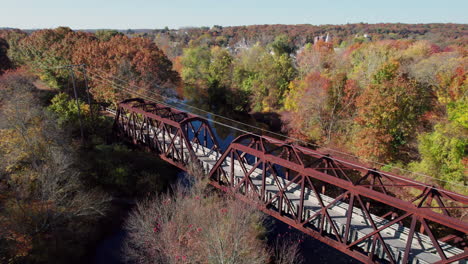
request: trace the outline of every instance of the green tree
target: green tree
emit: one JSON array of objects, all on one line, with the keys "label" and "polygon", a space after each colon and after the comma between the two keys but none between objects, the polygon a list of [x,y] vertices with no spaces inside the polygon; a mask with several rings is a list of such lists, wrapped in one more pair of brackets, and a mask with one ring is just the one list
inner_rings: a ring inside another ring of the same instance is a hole
[{"label": "green tree", "polygon": [[465,97],[457,101],[453,102],[452,102],[448,104],[447,109],[448,119],[461,126],[467,129],[468,129],[468,98],[466,97]]},{"label": "green tree", "polygon": [[235,85],[245,92],[251,95],[251,102],[252,108],[256,111],[270,111],[274,109],[278,109],[282,107],[285,93],[287,91],[289,83],[296,76],[297,72],[292,63],[291,59],[288,54],[277,55],[271,54],[264,48],[258,45],[246,50],[239,54],[234,63],[234,77]]},{"label": "green tree", "polygon": [[[419,143],[418,148],[421,157],[419,162],[414,162],[409,165],[411,170],[433,176],[440,181],[437,183],[447,188],[467,194],[466,188],[460,188],[449,183],[455,183],[463,185],[467,185],[466,170],[466,166],[468,163],[468,159],[466,151],[468,148],[468,128],[461,125],[456,122],[445,122],[437,124],[432,132],[421,134],[418,138]],[[468,112],[465,110],[465,117]]]},{"label": "green tree", "polygon": [[183,67],[181,76],[184,81],[189,84],[196,84],[200,85],[207,86],[207,78],[209,70],[211,58],[211,53],[209,48],[205,46],[198,46],[196,47],[191,47],[184,49],[184,53],[182,58],[181,63]]},{"label": "green tree", "polygon": [[78,107],[75,100],[71,99],[67,94],[63,93],[59,93],[52,98],[50,106],[48,106],[48,109],[56,114],[58,123],[61,127],[69,126],[73,128],[77,128],[79,120],[81,113],[81,118],[84,126],[92,126],[91,121],[92,123],[90,112],[90,106],[79,100],[80,113]]},{"label": "green tree", "polygon": [[95,33],[95,35],[99,40],[104,41],[108,41],[115,36],[118,35],[122,36],[123,34],[120,32],[116,30],[98,30]]},{"label": "green tree", "polygon": [[233,58],[228,50],[217,46],[215,46],[210,49],[211,55],[210,64],[208,68],[208,86],[221,86],[227,88],[231,87],[232,73],[232,64]]},{"label": "green tree", "polygon": [[24,32],[20,30],[15,29],[13,30],[0,30],[0,38],[2,38],[7,41],[8,46],[8,50],[7,55],[11,62],[13,67],[17,67],[23,64],[20,46],[20,41],[28,35]]},{"label": "green tree", "polygon": [[291,54],[294,50],[294,48],[288,36],[284,34],[277,36],[274,41],[270,44],[271,48],[275,55],[280,55],[287,54],[287,55]]}]

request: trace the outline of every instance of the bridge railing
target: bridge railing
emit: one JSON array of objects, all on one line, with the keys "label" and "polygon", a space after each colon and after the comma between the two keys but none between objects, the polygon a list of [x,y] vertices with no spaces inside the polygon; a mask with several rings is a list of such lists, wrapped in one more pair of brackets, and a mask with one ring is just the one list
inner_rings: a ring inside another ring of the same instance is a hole
[{"label": "bridge railing", "polygon": [[460,219],[461,213],[467,214],[468,197],[431,186],[397,175],[384,172],[303,147],[272,138],[250,134],[240,136],[231,143],[226,151],[222,152],[210,126],[206,119],[159,104],[152,103],[139,99],[132,99],[121,102],[117,108],[114,126],[116,133],[159,154],[161,158],[186,171],[188,163],[198,161],[209,174],[213,186],[233,193],[244,201],[255,204],[259,209],[304,232],[364,262],[379,261],[394,263],[448,263],[458,261],[466,264],[468,223]]},{"label": "bridge railing", "polygon": [[[276,139],[254,135],[243,135],[234,140],[209,174],[219,188],[228,187],[234,192],[243,196],[247,201],[256,203],[263,211],[336,248],[363,261],[381,259],[394,263],[398,262],[403,263],[431,260],[445,262],[467,259],[467,252],[463,249],[468,228],[468,224],[450,215],[450,211],[467,209],[467,197],[430,186],[399,176],[381,173],[374,169],[367,169],[361,165],[335,159],[331,156],[302,147],[291,145]],[[412,189],[416,197],[405,201],[400,194],[403,187]],[[449,199],[454,206],[446,206],[442,199]]]}]

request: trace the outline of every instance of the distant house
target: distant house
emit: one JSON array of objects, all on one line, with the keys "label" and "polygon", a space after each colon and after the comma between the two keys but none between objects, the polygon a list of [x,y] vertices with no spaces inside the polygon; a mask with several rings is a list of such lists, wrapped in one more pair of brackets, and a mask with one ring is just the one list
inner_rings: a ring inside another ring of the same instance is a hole
[{"label": "distant house", "polygon": [[242,50],[248,49],[249,47],[245,38],[242,39],[242,40],[238,42],[234,45],[234,49],[235,53],[237,53],[241,51]]},{"label": "distant house", "polygon": [[314,39],[314,44],[318,42],[318,41],[322,41],[327,42],[327,43],[332,41],[332,36],[328,33],[325,35],[315,36]]}]

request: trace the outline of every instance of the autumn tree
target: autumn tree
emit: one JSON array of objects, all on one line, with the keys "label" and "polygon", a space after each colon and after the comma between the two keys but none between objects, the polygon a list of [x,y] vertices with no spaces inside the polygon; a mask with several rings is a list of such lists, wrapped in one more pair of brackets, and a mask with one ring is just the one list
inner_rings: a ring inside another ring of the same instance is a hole
[{"label": "autumn tree", "polygon": [[362,157],[385,162],[391,161],[402,157],[402,152],[404,149],[414,137],[414,130],[418,127],[423,113],[427,110],[428,104],[428,99],[427,92],[413,80],[407,78],[399,72],[399,62],[388,62],[374,74],[372,83],[367,86],[357,98],[356,104],[358,111],[356,119],[357,125],[354,144],[356,149],[356,153]]},{"label": "autumn tree", "polygon": [[[197,180],[192,182],[189,188],[178,185],[173,188],[173,194],[162,194],[146,201],[139,203],[128,219],[125,226],[128,233],[124,252],[129,261],[144,263],[243,263],[247,260],[251,263],[273,263],[282,263],[287,264],[300,263],[300,257],[296,241],[288,241],[289,244],[280,243],[276,245],[276,250],[269,250],[264,239],[266,230],[263,225],[265,218],[256,208],[242,202],[227,194],[219,196],[206,190],[206,180],[200,177],[206,177],[201,174]],[[282,262],[274,262],[278,259]]]},{"label": "autumn tree", "polygon": [[303,76],[316,71],[325,73],[325,71],[329,70],[333,65],[334,53],[332,45],[323,41],[319,41],[314,44],[308,43],[298,52],[296,60],[299,73]]},{"label": "autumn tree", "polygon": [[8,46],[7,55],[13,67],[17,67],[23,64],[24,64],[21,57],[21,50],[19,45],[21,40],[27,36],[28,35],[24,32],[20,30],[16,29],[13,29],[9,30],[0,30],[0,38],[4,39],[6,42]]},{"label": "autumn tree", "polygon": [[92,39],[90,34],[82,32],[73,32],[70,28],[62,27],[54,29],[48,29],[36,31],[21,40],[18,45],[19,53],[19,61],[26,65],[44,81],[51,87],[56,88],[62,88],[68,81],[69,75],[69,71],[57,67],[72,64],[72,56],[78,46],[81,46],[84,41]]},{"label": "autumn tree", "polygon": [[327,121],[329,118],[329,110],[327,100],[331,84],[330,80],[318,72],[313,72],[308,75],[302,80],[291,82],[285,104],[285,109],[293,112],[292,113],[289,119],[289,126],[294,129],[295,133],[300,135],[304,135],[306,139],[317,141],[321,141],[323,135],[327,125]]},{"label": "autumn tree", "polygon": [[[115,102],[130,95],[122,92],[123,86],[131,91],[153,96],[164,93],[170,93],[168,88],[160,88],[164,86],[172,88],[180,81],[177,73],[172,70],[172,64],[160,49],[150,40],[138,37],[130,38],[114,32],[101,31],[97,32],[97,36],[90,33],[77,32],[65,27],[61,27],[54,29],[49,29],[36,31],[18,41],[18,55],[16,61],[26,64],[43,80],[51,87],[62,89],[67,86],[70,74],[68,70],[59,67],[72,64],[85,64],[89,66],[88,70],[91,75],[90,83],[92,93],[97,101]],[[84,82],[83,75],[77,75],[78,82]]]},{"label": "autumn tree", "polygon": [[[412,73],[422,82],[431,88],[435,97],[433,101],[436,106],[432,114],[433,119],[431,120],[434,125],[431,131],[424,132],[418,136],[418,149],[420,156],[419,161],[414,161],[409,165],[412,170],[432,176],[438,181],[437,183],[448,188],[459,192],[466,193],[466,188],[460,186],[466,186],[466,167],[468,163],[468,155],[466,151],[468,144],[468,99],[467,95],[468,87],[466,64],[466,59],[458,57],[456,52],[446,52],[432,56],[417,63],[414,67]],[[444,60],[439,62],[434,60],[444,58]]]},{"label": "autumn tree", "polygon": [[126,225],[129,232],[129,240],[126,253],[130,260],[142,263],[176,263],[181,261],[194,263],[207,262],[221,263],[227,261],[235,263],[247,259],[252,263],[265,263],[268,258],[267,251],[262,248],[261,241],[257,240],[258,230],[262,220],[260,215],[239,202],[222,201],[215,197],[193,196],[182,191],[178,191],[174,196],[163,195],[155,200],[140,204]]},{"label": "autumn tree", "polygon": [[[172,63],[158,47],[150,40],[138,37],[133,38],[129,38],[125,36],[117,35],[104,42],[91,39],[84,41],[81,45],[76,47],[72,57],[72,62],[76,64],[86,64],[91,75],[95,77],[91,80],[91,92],[96,100],[108,102],[116,102],[130,96],[134,96],[131,91],[148,96],[156,97],[160,94],[171,94],[170,88],[177,84],[179,80],[178,73],[172,70]],[[128,92],[121,91],[125,88]]]},{"label": "autumn tree", "polygon": [[61,130],[54,119],[42,106],[31,77],[17,72],[9,72],[1,77],[0,82],[1,119],[0,130],[0,165],[2,195],[0,199],[0,222],[2,253],[1,260],[10,263],[63,261],[64,255],[71,254],[79,255],[80,244],[92,229],[92,225],[106,213],[109,198],[98,191],[85,187],[76,168],[76,159],[73,155],[71,140]]},{"label": "autumn tree", "polygon": [[373,82],[375,73],[380,70],[383,66],[391,60],[394,60],[400,50],[407,48],[410,44],[410,42],[402,40],[396,41],[387,41],[371,42],[360,45],[359,48],[355,49],[351,46],[350,62],[352,67],[349,73],[349,77],[358,81],[360,86],[365,87]]}]

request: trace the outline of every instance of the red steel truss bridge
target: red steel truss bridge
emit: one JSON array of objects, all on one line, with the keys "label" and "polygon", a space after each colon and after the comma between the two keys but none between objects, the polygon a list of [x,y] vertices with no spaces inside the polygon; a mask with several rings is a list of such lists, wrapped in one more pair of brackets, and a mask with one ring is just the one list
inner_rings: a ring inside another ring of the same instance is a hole
[{"label": "red steel truss bridge", "polygon": [[262,211],[331,246],[363,262],[370,263],[466,263],[468,256],[468,224],[466,219],[468,204],[468,197],[396,175],[374,169],[307,148],[269,137],[246,133],[234,139],[226,150],[222,150],[207,119],[160,104],[138,99],[128,99],[120,103],[115,114],[114,133],[157,154],[164,160],[186,171],[189,163],[197,163],[202,166],[214,186],[225,192],[230,192],[240,199],[256,206]]}]

